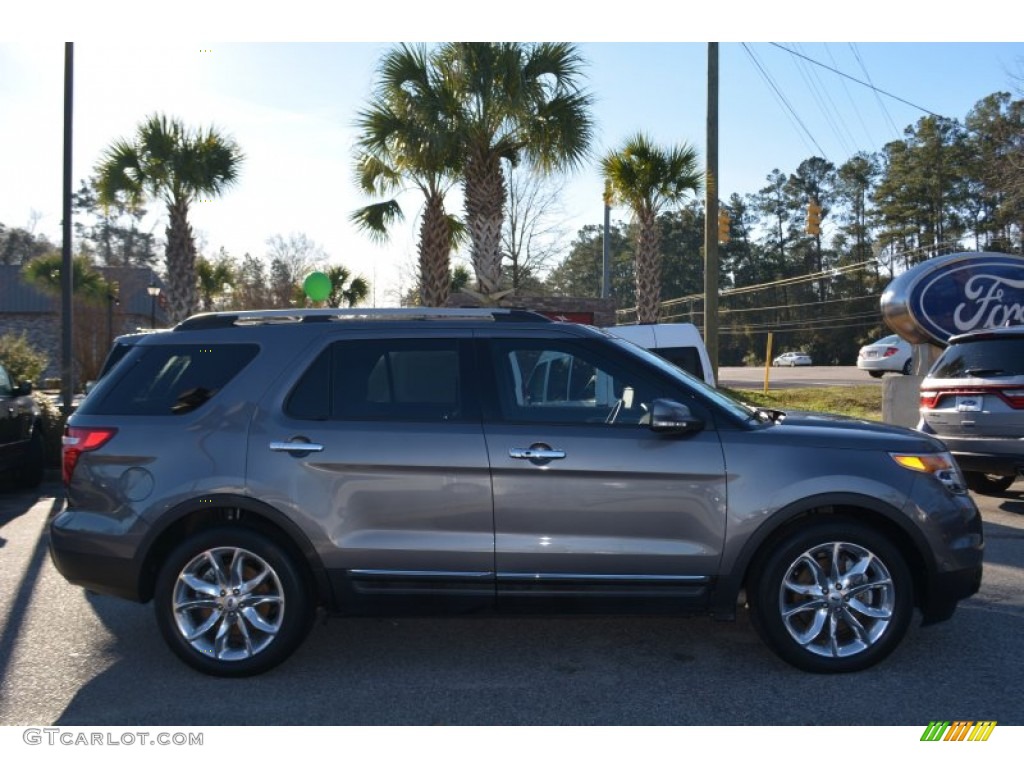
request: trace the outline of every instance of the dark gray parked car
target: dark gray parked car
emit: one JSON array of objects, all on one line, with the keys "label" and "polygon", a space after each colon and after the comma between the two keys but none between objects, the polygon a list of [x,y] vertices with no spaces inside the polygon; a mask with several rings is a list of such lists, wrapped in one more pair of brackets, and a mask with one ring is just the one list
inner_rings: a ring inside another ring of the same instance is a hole
[{"label": "dark gray parked car", "polygon": [[0,473],[10,476],[19,487],[33,488],[41,484],[45,469],[45,445],[42,430],[42,418],[41,411],[32,394],[32,382],[14,382],[4,366],[0,364]]},{"label": "dark gray parked car", "polygon": [[745,602],[763,639],[786,661],[813,672],[853,672],[879,662],[899,644],[917,606],[927,623],[950,618],[958,602],[979,589],[983,546],[981,521],[956,464],[940,442],[919,432],[830,416],[759,410],[742,405],[644,350],[597,330],[514,310],[308,310],[199,315],[168,332],[141,338],[97,386],[70,421],[63,451],[68,507],[51,521],[51,552],[58,568],[70,582],[137,601],[153,600],[163,637],[183,660],[208,674],[243,675],[261,672],[284,660],[304,638],[318,606],[346,614],[413,611],[666,611],[732,618]]},{"label": "dark gray parked car", "polygon": [[921,385],[921,430],[938,437],[947,445],[962,467],[969,487],[978,493],[997,494],[1007,490],[1024,469],[1024,325],[979,331],[950,338],[948,346],[934,364]]}]

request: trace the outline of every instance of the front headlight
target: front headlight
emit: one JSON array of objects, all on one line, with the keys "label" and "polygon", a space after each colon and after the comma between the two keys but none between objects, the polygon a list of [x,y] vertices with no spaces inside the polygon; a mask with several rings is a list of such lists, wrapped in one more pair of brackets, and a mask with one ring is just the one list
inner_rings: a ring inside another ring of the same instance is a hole
[{"label": "front headlight", "polygon": [[931,474],[938,479],[951,493],[965,493],[967,489],[964,478],[954,458],[947,452],[940,453],[915,454],[897,453],[889,453],[896,463],[905,468],[915,471]]}]

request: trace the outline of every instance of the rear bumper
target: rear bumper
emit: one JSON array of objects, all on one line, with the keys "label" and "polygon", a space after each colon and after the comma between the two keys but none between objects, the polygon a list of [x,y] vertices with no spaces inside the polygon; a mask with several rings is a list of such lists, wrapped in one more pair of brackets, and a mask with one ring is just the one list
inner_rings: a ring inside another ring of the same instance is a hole
[{"label": "rear bumper", "polygon": [[56,516],[50,523],[49,547],[51,558],[58,572],[69,582],[98,593],[116,596],[138,602],[142,601],[140,590],[140,564],[127,553],[131,548],[124,535],[85,530],[81,524],[80,515],[66,510]]},{"label": "rear bumper", "polygon": [[898,372],[902,371],[904,363],[888,358],[875,358],[873,359],[858,359],[856,365],[858,369],[868,371]]},{"label": "rear bumper", "polygon": [[1024,472],[1024,439],[998,438],[951,437],[936,435],[955,456],[962,470],[1009,476]]}]

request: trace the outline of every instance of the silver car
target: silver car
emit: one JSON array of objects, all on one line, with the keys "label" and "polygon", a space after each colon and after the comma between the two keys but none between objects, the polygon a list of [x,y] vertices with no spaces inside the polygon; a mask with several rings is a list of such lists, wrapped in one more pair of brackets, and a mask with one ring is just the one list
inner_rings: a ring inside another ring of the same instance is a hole
[{"label": "silver car", "polygon": [[773,361],[773,366],[779,367],[812,366],[812,359],[807,353],[795,351],[789,351],[777,356]]},{"label": "silver car", "polygon": [[857,367],[868,372],[874,378],[879,378],[886,372],[895,372],[907,375],[911,373],[913,363],[912,356],[913,348],[911,344],[896,334],[892,334],[860,348],[857,359]]},{"label": "silver car", "polygon": [[730,617],[747,608],[766,643],[790,664],[812,672],[854,672],[881,661],[899,644],[917,607],[926,623],[944,620],[980,585],[983,543],[980,517],[952,457],[940,442],[917,431],[817,414],[787,413],[746,407],[638,346],[600,331],[517,310],[356,310],[250,311],[196,316],[165,333],[139,338],[70,419],[63,452],[68,505],[50,524],[51,555],[70,583],[154,605],[157,623],[173,652],[205,673],[233,676],[259,673],[283,661],[309,631],[317,608],[344,614],[415,611],[665,611]]},{"label": "silver car", "polygon": [[934,364],[921,385],[919,429],[940,438],[952,451],[964,471],[969,487],[979,493],[998,494],[1008,489],[1024,469],[1024,326],[979,331],[953,337],[946,349]]}]

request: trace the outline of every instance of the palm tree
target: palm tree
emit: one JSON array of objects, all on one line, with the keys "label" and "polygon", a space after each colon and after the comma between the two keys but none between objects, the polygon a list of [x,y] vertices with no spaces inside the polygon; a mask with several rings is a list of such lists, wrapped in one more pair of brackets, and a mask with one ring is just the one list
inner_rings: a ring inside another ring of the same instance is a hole
[{"label": "palm tree", "polygon": [[191,226],[188,220],[189,208],[194,201],[219,196],[237,181],[244,155],[234,140],[213,128],[190,130],[178,119],[155,113],[139,125],[133,140],[119,139],[108,147],[97,167],[97,190],[100,203],[106,205],[122,200],[132,207],[139,206],[148,198],[165,202],[169,218],[165,253],[168,312],[171,322],[177,322],[195,311],[197,305],[195,264],[196,252]]},{"label": "palm tree", "polygon": [[195,268],[197,277],[200,306],[203,312],[212,312],[216,307],[217,299],[230,292],[230,286],[236,282],[236,270],[230,257],[222,248],[219,256],[214,260],[207,259],[201,256],[196,257]]},{"label": "palm tree", "polygon": [[[450,254],[462,231],[461,224],[445,210],[444,200],[454,183],[451,173],[458,167],[458,147],[449,133],[439,129],[437,117],[441,110],[441,94],[425,48],[402,45],[387,53],[381,63],[376,92],[368,107],[359,114],[356,125],[361,135],[357,145],[356,172],[358,185],[367,194],[384,197],[411,187],[419,190],[426,198],[418,231],[420,302],[425,306],[443,306],[448,298]],[[386,241],[389,226],[405,217],[398,202],[393,198],[365,206],[352,214],[351,219],[374,239]]]},{"label": "palm tree", "polygon": [[347,268],[341,265],[335,265],[324,270],[331,284],[331,290],[327,300],[328,307],[354,307],[366,298],[369,293],[369,286],[363,277],[351,278],[351,273]]},{"label": "palm tree", "polygon": [[[74,296],[94,305],[99,305],[108,299],[112,289],[110,285],[85,256],[79,255],[72,259],[72,291]],[[42,291],[53,296],[60,296],[63,290],[62,279],[63,258],[60,252],[53,252],[28,261],[22,269],[24,279]]]},{"label": "palm tree", "polygon": [[583,62],[575,47],[567,43],[485,43],[459,42],[443,45],[434,58],[446,98],[442,103],[443,118],[438,130],[451,130],[461,148],[465,219],[471,241],[471,257],[480,293],[493,301],[501,297],[501,237],[507,190],[502,160],[515,165],[522,160],[544,172],[576,167],[586,158],[592,135],[592,122],[589,111],[592,98],[581,89],[580,80]]},{"label": "palm tree", "polygon": [[654,323],[658,320],[661,279],[660,233],[658,215],[670,205],[681,202],[687,193],[697,193],[701,186],[696,150],[685,144],[664,148],[654,145],[649,137],[642,133],[637,133],[626,141],[622,148],[605,156],[601,162],[603,177],[610,183],[613,198],[628,207],[638,228],[635,269],[638,323]]}]

